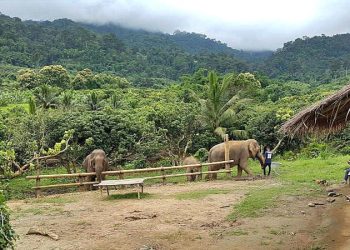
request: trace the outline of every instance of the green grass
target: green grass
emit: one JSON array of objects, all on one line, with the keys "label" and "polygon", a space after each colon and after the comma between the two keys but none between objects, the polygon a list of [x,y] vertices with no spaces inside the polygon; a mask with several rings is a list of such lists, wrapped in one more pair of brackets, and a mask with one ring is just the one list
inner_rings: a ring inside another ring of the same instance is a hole
[{"label": "green grass", "polygon": [[[119,194],[112,194],[107,197],[107,200],[113,200],[130,199],[138,199],[138,195],[137,192],[131,192],[133,193]],[[148,193],[141,193],[140,195],[141,199],[150,198],[154,196]]]},{"label": "green grass", "polygon": [[209,189],[205,190],[200,190],[188,192],[180,193],[175,196],[177,200],[178,199],[180,200],[193,199],[202,199],[209,195],[222,194],[226,194],[230,192],[229,190],[225,189]]},{"label": "green grass", "polygon": [[249,233],[249,232],[239,229],[235,230],[234,230],[227,233],[227,235],[236,236],[248,235]]},{"label": "green grass", "polygon": [[227,217],[231,220],[235,220],[238,218],[253,217],[257,217],[264,214],[264,210],[275,206],[278,204],[278,200],[281,196],[286,195],[311,196],[318,195],[323,190],[322,187],[315,183],[315,180],[327,180],[328,183],[338,183],[343,179],[344,169],[347,165],[348,156],[336,156],[326,159],[302,159],[294,161],[279,161],[283,164],[274,171],[278,174],[274,175],[279,182],[275,186],[251,190],[242,202],[234,206],[233,212]]},{"label": "green grass", "polygon": [[[29,180],[25,179],[25,176],[36,175],[36,171],[29,171],[26,175],[15,178],[10,180],[6,189],[8,193],[8,196],[12,199],[22,199],[30,197],[34,197],[35,193],[34,189],[31,188],[35,186],[35,180]],[[74,178],[60,178],[56,179],[42,179],[40,183],[41,186],[46,185],[58,184],[63,183],[70,183],[74,182]],[[66,174],[67,172],[64,167],[59,167],[57,168],[52,168],[42,169],[41,173],[42,175],[47,174]],[[74,187],[73,188],[47,189],[43,189],[42,193],[44,194],[51,193],[54,189],[54,193],[70,192],[78,189]]]},{"label": "green grass", "polygon": [[72,197],[42,197],[37,199],[32,199],[31,198],[30,203],[41,203],[58,204],[63,204],[72,203],[76,201],[77,201],[77,199]]},{"label": "green grass", "polygon": [[23,103],[25,104],[21,104],[17,103],[18,104],[9,104],[5,106],[0,107],[0,112],[3,111],[7,111],[13,108],[17,107],[24,108],[28,113],[29,111],[29,104]]}]

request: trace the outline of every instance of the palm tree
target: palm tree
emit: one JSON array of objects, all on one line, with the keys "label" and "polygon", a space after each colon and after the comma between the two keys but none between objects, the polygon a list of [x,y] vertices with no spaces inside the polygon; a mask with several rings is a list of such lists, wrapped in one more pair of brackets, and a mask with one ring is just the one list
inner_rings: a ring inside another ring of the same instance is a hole
[{"label": "palm tree", "polygon": [[117,95],[114,93],[111,97],[111,104],[113,108],[113,109],[117,109],[119,105],[119,101]]},{"label": "palm tree", "polygon": [[36,113],[36,106],[35,99],[34,97],[30,97],[28,102],[29,106],[29,112],[32,116],[33,115]]},{"label": "palm tree", "polygon": [[96,93],[95,92],[91,92],[90,96],[89,94],[88,97],[88,105],[91,111],[92,110],[94,111],[100,109],[98,97]]},{"label": "palm tree", "polygon": [[205,100],[201,99],[200,101],[202,110],[201,114],[201,118],[206,124],[212,128],[214,132],[220,135],[225,134],[226,129],[222,127],[224,124],[234,118],[235,112],[232,106],[237,99],[240,98],[236,95],[229,98],[229,93],[228,89],[230,85],[226,82],[220,83],[217,76],[214,72],[209,72],[209,80],[207,92],[207,99]]},{"label": "palm tree", "polygon": [[53,88],[46,84],[42,84],[37,90],[36,94],[35,94],[37,101],[39,105],[40,106],[45,109],[54,108],[58,107],[57,106],[57,94],[54,90]]},{"label": "palm tree", "polygon": [[62,105],[64,109],[68,109],[72,106],[73,100],[73,96],[72,92],[68,91],[67,91],[63,93],[62,101]]}]

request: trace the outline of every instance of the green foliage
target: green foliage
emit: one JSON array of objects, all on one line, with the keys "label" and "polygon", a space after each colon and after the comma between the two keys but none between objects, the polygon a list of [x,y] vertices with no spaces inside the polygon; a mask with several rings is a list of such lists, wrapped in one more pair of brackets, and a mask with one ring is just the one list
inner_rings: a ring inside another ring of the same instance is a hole
[{"label": "green foliage", "polygon": [[17,80],[22,88],[27,88],[31,89],[36,87],[38,84],[38,76],[36,72],[34,70],[30,69],[22,69],[18,71]]},{"label": "green foliage", "polygon": [[9,248],[14,249],[14,242],[17,238],[17,236],[12,228],[10,224],[10,218],[9,211],[5,203],[5,199],[2,193],[0,193],[0,220],[1,224],[0,231],[0,248],[3,249]]},{"label": "green foliage", "polygon": [[[23,22],[17,18],[12,18],[0,14],[0,61],[5,64],[25,67],[36,68],[45,66],[39,81],[61,87],[66,86],[69,80],[63,71],[48,65],[61,65],[68,69],[80,70],[86,68],[99,72],[109,72],[128,77],[136,84],[147,87],[162,87],[169,84],[169,79],[174,80],[185,74],[190,74],[202,67],[216,70],[221,73],[232,71],[248,71],[247,64],[236,58],[235,55],[253,57],[253,52],[246,53],[241,51],[231,49],[226,45],[198,34],[190,34],[186,36],[147,32],[121,28],[113,25],[96,26],[77,23],[67,19],[61,19],[50,22],[41,22],[29,21]],[[78,74],[74,78],[73,83],[74,89],[86,89],[97,88],[98,82],[83,74]],[[23,86],[33,88],[31,80],[35,74],[21,77]],[[54,75],[62,81],[47,82],[46,74]],[[128,86],[127,82],[121,78],[119,87]],[[199,44],[204,48],[192,53],[191,48],[198,48]],[[47,73],[45,67],[52,68]]]},{"label": "green foliage", "polygon": [[36,105],[35,100],[32,96],[31,98],[30,96],[28,104],[29,106],[29,114],[30,114],[34,115],[36,112]]},{"label": "green foliage", "polygon": [[39,80],[41,84],[46,84],[63,88],[68,86],[70,82],[70,78],[69,78],[67,70],[62,66],[60,65],[51,65],[47,66],[44,66],[39,72]]},{"label": "green foliage", "polygon": [[262,69],[272,77],[278,77],[282,79],[307,81],[315,85],[319,83],[325,83],[340,77],[346,77],[350,64],[350,56],[349,58],[350,48],[349,44],[350,38],[350,34],[342,34],[329,37],[324,35],[312,37],[313,38],[305,37],[296,39],[296,40],[285,43],[282,49],[280,49],[269,58]]},{"label": "green foliage", "polygon": [[57,94],[57,90],[49,85],[47,84],[43,84],[36,89],[35,94],[38,104],[41,108],[46,109],[52,108],[56,108],[58,103]]}]

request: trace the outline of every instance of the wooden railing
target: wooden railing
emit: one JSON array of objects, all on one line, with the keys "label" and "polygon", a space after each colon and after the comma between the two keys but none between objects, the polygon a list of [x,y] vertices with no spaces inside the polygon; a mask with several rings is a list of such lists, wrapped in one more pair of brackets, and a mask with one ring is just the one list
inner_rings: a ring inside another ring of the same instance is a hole
[{"label": "wooden railing", "polygon": [[[227,175],[231,175],[232,170],[228,165],[234,161],[231,160],[217,162],[196,164],[178,166],[164,167],[151,168],[128,170],[118,170],[101,172],[103,176],[119,176],[120,179],[124,179],[124,175],[129,174],[142,173],[159,172],[162,174],[157,176],[144,177],[145,180],[156,179],[162,179],[164,184],[166,182],[166,178],[184,176],[189,176],[201,174],[211,174],[215,173],[218,174],[223,173],[227,173]],[[35,189],[36,198],[39,196],[42,189],[54,188],[65,187],[73,187],[78,186],[83,187],[89,185],[97,184],[97,182],[86,182],[85,180],[87,176],[94,176],[96,175],[95,171],[90,173],[59,174],[45,175],[27,176],[26,179],[32,179],[36,180],[35,186],[31,188]],[[46,185],[40,185],[40,180],[46,178],[78,178],[77,182],[71,183],[58,184]],[[189,173],[171,174],[166,174],[166,170],[186,169],[190,167],[200,167],[200,172]],[[203,166],[220,165],[225,165],[225,169],[217,171],[202,171]]]}]

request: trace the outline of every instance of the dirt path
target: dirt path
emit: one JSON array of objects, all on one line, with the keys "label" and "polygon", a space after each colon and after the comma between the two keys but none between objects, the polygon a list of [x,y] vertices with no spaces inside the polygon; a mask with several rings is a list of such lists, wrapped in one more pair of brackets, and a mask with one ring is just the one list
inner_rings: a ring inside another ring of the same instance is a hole
[{"label": "dirt path", "polygon": [[[108,200],[97,192],[87,192],[67,194],[35,199],[8,202],[13,212],[13,225],[20,238],[16,245],[16,249],[41,249],[45,250],[56,249],[153,249],[304,249],[312,246],[325,235],[323,222],[319,218],[327,211],[328,206],[322,206],[314,208],[307,208],[305,199],[298,197],[281,197],[278,207],[265,209],[263,217],[243,219],[233,222],[228,221],[227,217],[232,210],[233,205],[238,203],[250,190],[264,186],[279,185],[271,180],[260,180],[258,181],[222,181],[146,187],[145,192],[152,195],[140,200],[134,199]],[[223,191],[196,199],[177,199],[175,195],[207,189]],[[58,234],[60,238],[57,242],[45,236],[25,235],[30,227],[40,227]],[[121,190],[113,193],[130,192],[130,190]]]},{"label": "dirt path", "polygon": [[[325,246],[333,249],[346,250],[350,250],[350,202],[346,201],[345,197],[341,197],[338,203],[329,210],[328,215],[328,225],[329,223],[328,232],[323,241]],[[346,186],[339,189],[338,192],[350,196],[350,187]]]}]

